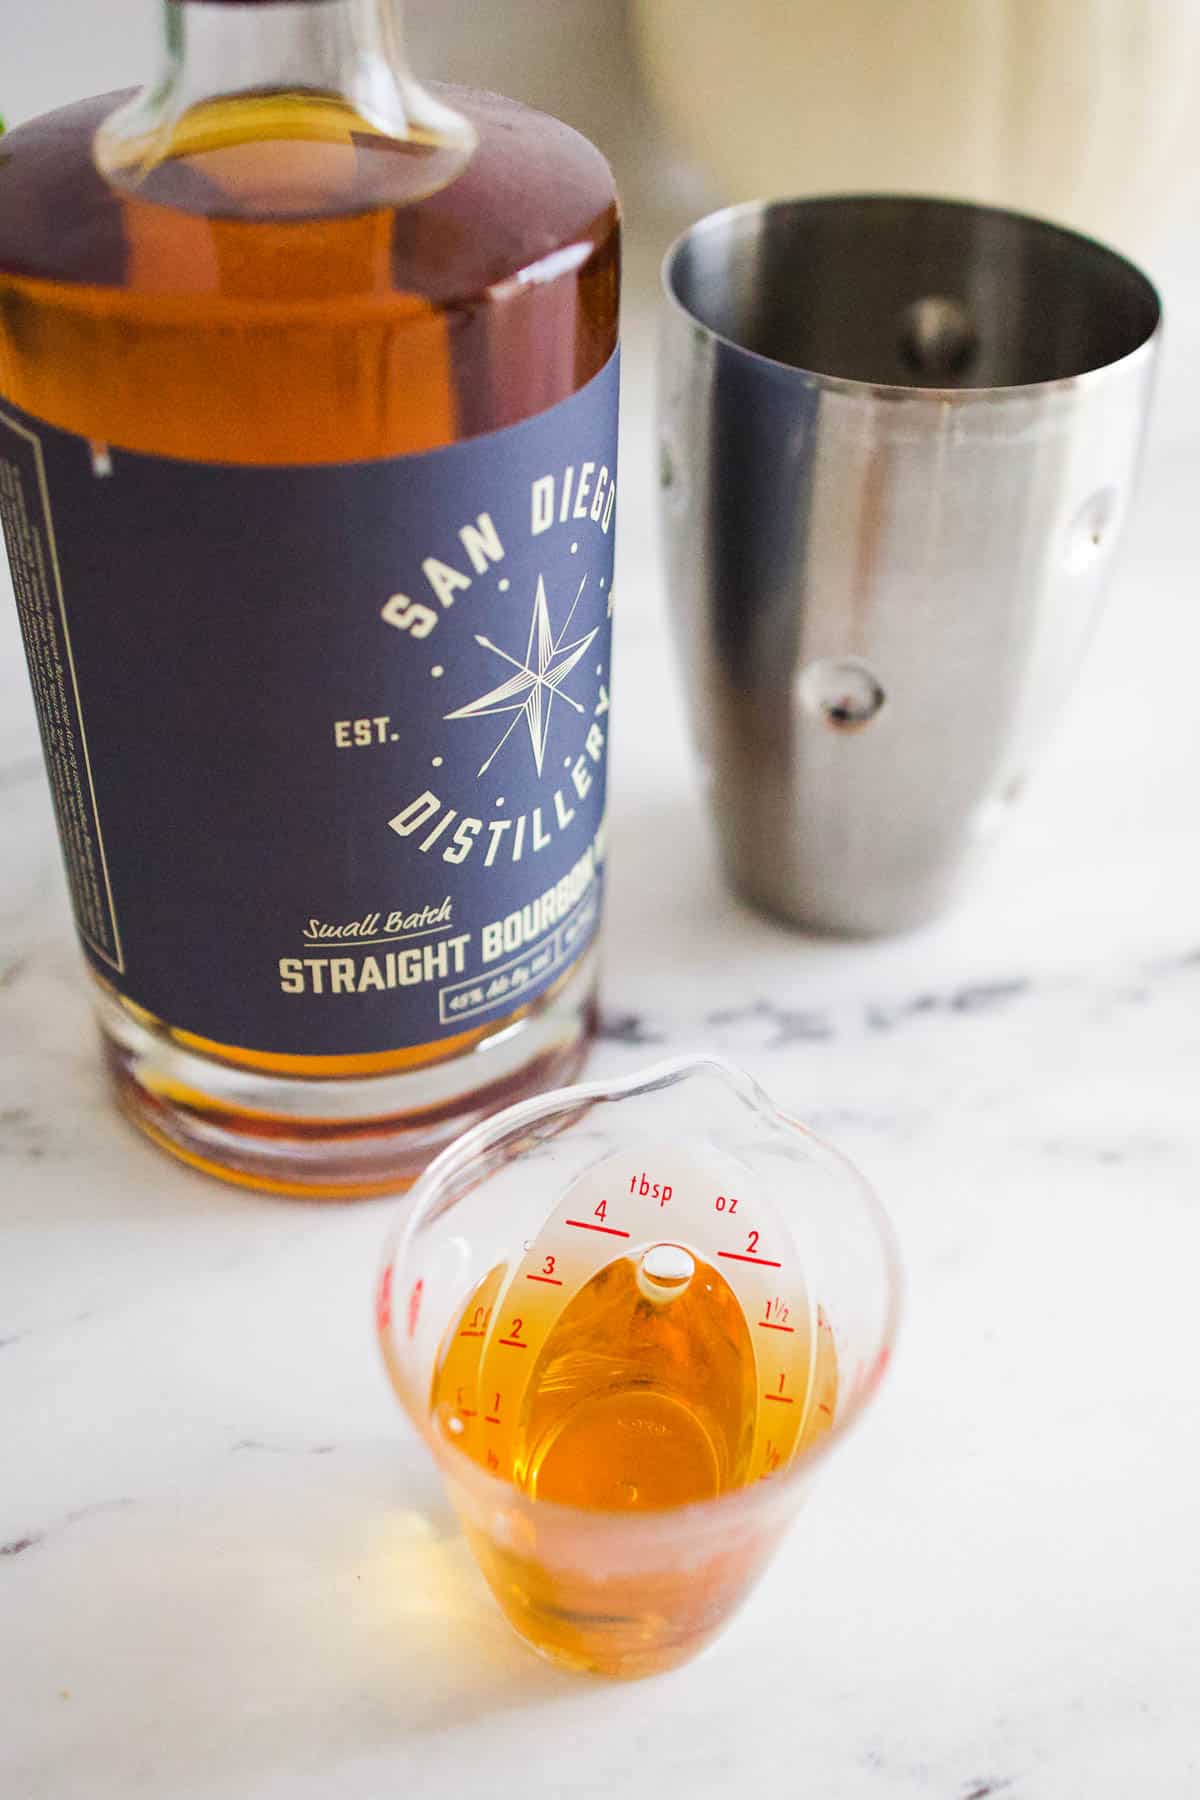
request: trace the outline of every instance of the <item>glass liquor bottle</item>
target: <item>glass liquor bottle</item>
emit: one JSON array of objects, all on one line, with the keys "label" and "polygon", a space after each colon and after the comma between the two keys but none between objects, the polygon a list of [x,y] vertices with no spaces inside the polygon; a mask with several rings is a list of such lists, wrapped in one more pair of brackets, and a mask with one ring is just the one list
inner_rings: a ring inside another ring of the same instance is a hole
[{"label": "glass liquor bottle", "polygon": [[594,147],[557,121],[491,95],[415,83],[392,0],[163,0],[163,70],[141,94],[92,99],[34,121],[0,141],[0,508],[74,908],[119,1105],[151,1138],[192,1164],[249,1186],[338,1198],[401,1187],[448,1138],[496,1107],[575,1073],[593,1025],[603,856],[615,478],[619,221],[609,168]]}]

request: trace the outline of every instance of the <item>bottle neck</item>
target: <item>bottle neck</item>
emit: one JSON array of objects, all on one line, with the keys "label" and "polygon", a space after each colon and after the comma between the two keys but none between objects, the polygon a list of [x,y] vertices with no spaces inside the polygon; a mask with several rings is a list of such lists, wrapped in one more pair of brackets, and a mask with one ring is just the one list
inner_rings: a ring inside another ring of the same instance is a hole
[{"label": "bottle neck", "polygon": [[[284,213],[335,210],[345,203],[346,159],[330,193],[315,195],[313,144],[363,150],[413,150],[398,195],[356,191],[355,203],[418,197],[454,179],[476,146],[470,123],[428,92],[412,75],[406,56],[400,0],[162,0],[163,55],[159,71],[145,89],[103,125],[95,143],[98,166],[115,186],[192,210]],[[329,149],[315,185],[324,189],[336,164]],[[367,171],[366,191],[378,186],[379,167]],[[387,186],[396,187],[394,156]]]},{"label": "bottle neck", "polygon": [[241,93],[290,90],[319,92],[344,98],[389,132],[403,132],[411,123],[405,92],[412,80],[404,48],[402,14],[389,0],[162,0],[165,75],[178,99],[192,105]]}]

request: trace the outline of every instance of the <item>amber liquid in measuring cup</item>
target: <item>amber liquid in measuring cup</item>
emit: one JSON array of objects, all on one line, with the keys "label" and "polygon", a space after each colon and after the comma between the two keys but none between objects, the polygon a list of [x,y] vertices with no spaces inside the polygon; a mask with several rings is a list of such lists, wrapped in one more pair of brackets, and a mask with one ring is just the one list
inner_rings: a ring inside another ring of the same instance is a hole
[{"label": "amber liquid in measuring cup", "polygon": [[[802,1322],[779,1295],[759,1299],[753,1314],[718,1267],[684,1245],[663,1242],[608,1260],[555,1312],[558,1261],[549,1252],[521,1276],[541,1312],[535,1323],[514,1309],[521,1290],[497,1267],[478,1285],[443,1341],[431,1392],[431,1412],[440,1437],[514,1490],[512,1515],[486,1530],[464,1509],[464,1525],[487,1581],[523,1636],[555,1660],[614,1674],[641,1676],[684,1660],[718,1629],[751,1583],[780,1535],[775,1528],[697,1537],[687,1509],[776,1474],[833,1424],[839,1375],[833,1337],[820,1310]],[[628,1530],[634,1517],[659,1521],[644,1532]],[[519,1498],[558,1505],[529,1508]]]}]

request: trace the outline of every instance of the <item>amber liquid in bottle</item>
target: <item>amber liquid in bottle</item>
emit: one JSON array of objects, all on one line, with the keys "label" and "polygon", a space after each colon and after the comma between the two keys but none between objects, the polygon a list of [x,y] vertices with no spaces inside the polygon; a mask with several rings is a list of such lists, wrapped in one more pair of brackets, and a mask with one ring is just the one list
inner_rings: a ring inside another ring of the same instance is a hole
[{"label": "amber liquid in bottle", "polygon": [[[608,167],[589,143],[555,121],[492,95],[440,91],[478,135],[473,154],[455,158],[381,134],[334,96],[302,93],[247,95],[194,108],[176,128],[171,150],[132,193],[97,171],[92,140],[123,96],[106,96],[50,115],[0,140],[0,400],[104,447],[201,462],[264,465],[350,463],[425,451],[514,424],[572,395],[606,365],[617,343],[619,220]],[[586,952],[538,999],[469,1031],[414,1047],[354,1056],[281,1055],[205,1039],[145,1012],[96,974],[105,1049],[122,1109],[165,1149],[215,1174],[257,1188],[337,1198],[398,1188],[450,1137],[489,1110],[575,1073],[594,1022],[594,954]]]}]

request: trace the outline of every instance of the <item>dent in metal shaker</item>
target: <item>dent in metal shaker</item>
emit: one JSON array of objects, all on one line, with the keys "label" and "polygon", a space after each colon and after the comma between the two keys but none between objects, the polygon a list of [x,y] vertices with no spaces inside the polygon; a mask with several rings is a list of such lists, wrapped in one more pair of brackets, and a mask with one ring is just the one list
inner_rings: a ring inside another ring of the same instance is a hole
[{"label": "dent in metal shaker", "polygon": [[724,860],[734,885],[752,901],[800,925],[858,934],[906,928],[934,914],[950,900],[972,854],[1003,815],[1061,709],[1093,627],[1133,489],[1161,324],[1154,288],[1130,263],[1087,239],[1022,215],[948,202],[870,197],[738,206],[700,222],[668,253],[660,390],[662,515],[676,634]]}]

